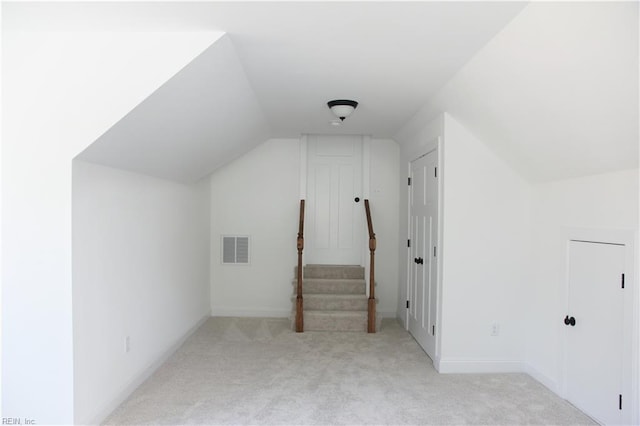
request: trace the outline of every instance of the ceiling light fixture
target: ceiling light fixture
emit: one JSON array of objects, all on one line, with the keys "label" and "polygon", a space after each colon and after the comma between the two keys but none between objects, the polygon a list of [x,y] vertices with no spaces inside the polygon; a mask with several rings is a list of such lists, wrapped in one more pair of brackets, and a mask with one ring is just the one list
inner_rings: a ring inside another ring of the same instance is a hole
[{"label": "ceiling light fixture", "polygon": [[358,105],[358,102],[351,100],[332,100],[327,103],[328,106],[335,115],[342,121],[347,117],[352,114],[355,109]]}]

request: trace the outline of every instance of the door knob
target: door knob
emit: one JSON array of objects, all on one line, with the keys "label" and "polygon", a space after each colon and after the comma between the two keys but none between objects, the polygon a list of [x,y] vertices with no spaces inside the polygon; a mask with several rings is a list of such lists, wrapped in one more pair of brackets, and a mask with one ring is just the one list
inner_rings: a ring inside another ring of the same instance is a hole
[{"label": "door knob", "polygon": [[575,326],[576,322],[575,318],[573,317],[574,316],[570,317],[567,315],[564,320],[565,325],[568,325]]},{"label": "door knob", "polygon": [[357,203],[361,200],[360,199],[359,197],[355,197],[354,201]]},{"label": "door knob", "polygon": [[414,262],[417,264],[423,264],[423,259],[421,258],[414,258]]}]

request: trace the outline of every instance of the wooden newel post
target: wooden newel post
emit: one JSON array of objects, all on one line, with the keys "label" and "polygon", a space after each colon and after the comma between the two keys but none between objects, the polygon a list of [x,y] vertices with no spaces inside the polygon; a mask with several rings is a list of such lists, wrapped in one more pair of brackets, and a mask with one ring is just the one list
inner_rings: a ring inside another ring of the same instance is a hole
[{"label": "wooden newel post", "polygon": [[368,300],[368,333],[376,333],[376,311],[375,288],[375,257],[376,243],[375,234],[372,234],[369,239],[370,259],[369,299]]},{"label": "wooden newel post", "polygon": [[376,333],[376,310],[375,287],[375,257],[376,243],[375,232],[374,234],[370,209],[369,200],[365,198],[364,202],[369,236],[370,264],[369,293],[368,304],[368,314],[367,329],[368,333]]},{"label": "wooden newel post", "polygon": [[303,235],[304,223],[304,216],[305,200],[300,200],[300,209],[299,230],[297,238],[298,263],[297,268],[297,277],[296,300],[296,317],[295,324],[296,332],[304,332],[303,309],[302,282],[303,276],[302,255],[304,247],[304,239]]}]

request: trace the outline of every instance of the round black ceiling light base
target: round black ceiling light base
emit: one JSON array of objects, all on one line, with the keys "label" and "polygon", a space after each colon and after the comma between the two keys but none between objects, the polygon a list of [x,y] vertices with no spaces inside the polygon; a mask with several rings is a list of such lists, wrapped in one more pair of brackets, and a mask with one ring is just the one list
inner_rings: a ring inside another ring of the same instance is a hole
[{"label": "round black ceiling light base", "polygon": [[342,121],[353,112],[358,105],[358,102],[351,100],[341,99],[343,100],[333,100],[328,102],[327,105],[336,116]]}]

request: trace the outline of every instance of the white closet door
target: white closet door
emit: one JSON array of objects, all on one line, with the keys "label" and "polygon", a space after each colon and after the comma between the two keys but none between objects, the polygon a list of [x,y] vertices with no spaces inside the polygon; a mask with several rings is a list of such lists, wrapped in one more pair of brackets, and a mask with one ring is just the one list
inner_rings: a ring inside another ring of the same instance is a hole
[{"label": "white closet door", "polygon": [[436,339],[435,339],[437,311],[437,257],[438,213],[438,193],[437,174],[436,170],[438,157],[437,150],[435,150],[411,162],[411,180],[409,205],[410,217],[410,272],[408,293],[409,309],[409,330],[416,340],[433,360],[435,356]]},{"label": "white closet door", "polygon": [[568,311],[565,318],[566,335],[565,382],[567,400],[602,424],[622,424],[622,410],[620,406],[620,399],[623,392],[623,379],[622,372],[623,352],[624,290],[622,286],[622,277],[625,265],[625,245],[578,241],[570,241],[569,246],[569,300]]}]

